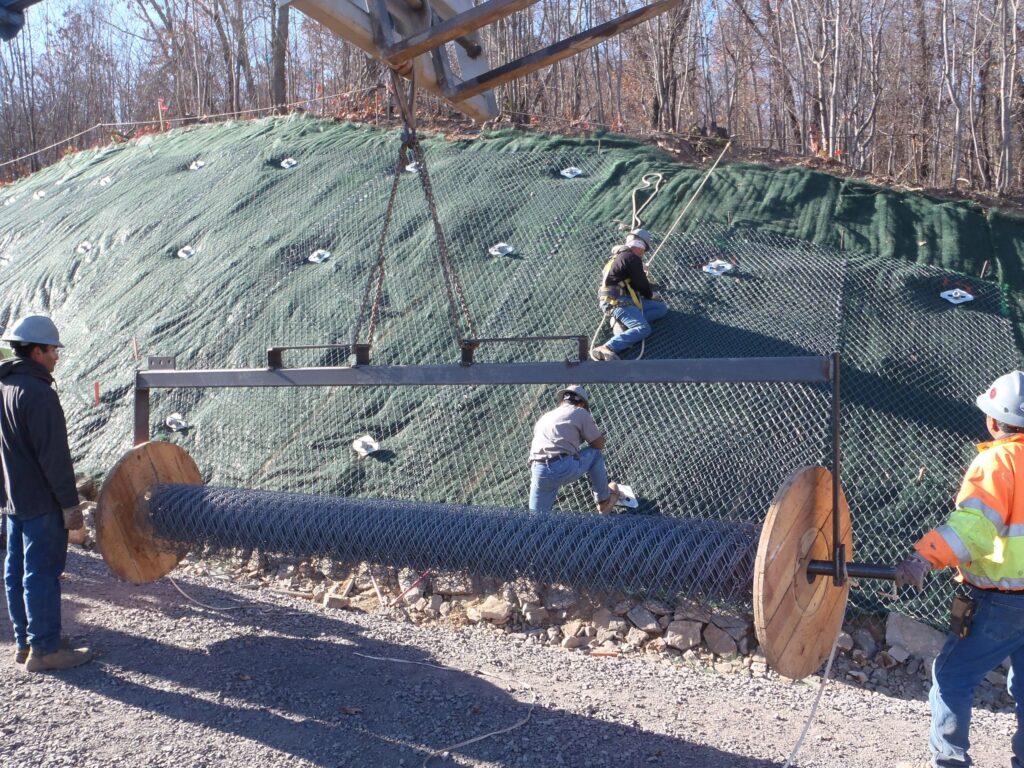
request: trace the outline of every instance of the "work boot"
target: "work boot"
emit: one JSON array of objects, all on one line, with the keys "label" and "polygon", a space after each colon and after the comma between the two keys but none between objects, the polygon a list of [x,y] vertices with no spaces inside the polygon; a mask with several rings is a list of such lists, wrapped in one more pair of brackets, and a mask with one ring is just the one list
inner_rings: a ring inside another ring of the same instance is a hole
[{"label": "work boot", "polygon": [[82,665],[92,660],[93,656],[92,651],[62,648],[52,653],[44,655],[37,655],[34,649],[30,652],[26,665],[26,670],[30,672],[36,672],[68,669]]},{"label": "work boot", "polygon": [[597,502],[597,509],[598,513],[604,515],[610,513],[620,498],[620,493],[617,484],[613,482],[609,482],[610,495],[606,500]]},{"label": "work boot", "polygon": [[618,360],[619,356],[606,345],[602,345],[592,349],[590,353],[591,359],[597,361],[605,361]]},{"label": "work boot", "polygon": [[[15,664],[25,664],[29,658],[30,650],[28,647],[18,647],[15,656]],[[72,648],[72,642],[70,637],[66,636],[62,636],[61,643],[61,648],[68,649]]]}]

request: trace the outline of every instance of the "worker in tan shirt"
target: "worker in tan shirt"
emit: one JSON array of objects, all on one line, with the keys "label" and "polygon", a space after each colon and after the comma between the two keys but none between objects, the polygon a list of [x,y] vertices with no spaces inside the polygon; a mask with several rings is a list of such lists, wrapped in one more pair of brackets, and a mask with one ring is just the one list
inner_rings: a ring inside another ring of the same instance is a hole
[{"label": "worker in tan shirt", "polygon": [[[609,513],[620,497],[616,483],[609,482],[602,451],[605,445],[605,439],[589,410],[589,394],[582,385],[569,385],[557,393],[557,407],[543,415],[535,424],[529,459],[531,469],[530,510],[534,512],[550,512],[554,505],[559,488],[586,475],[589,479],[600,515]],[[588,447],[580,447],[585,441]]]}]

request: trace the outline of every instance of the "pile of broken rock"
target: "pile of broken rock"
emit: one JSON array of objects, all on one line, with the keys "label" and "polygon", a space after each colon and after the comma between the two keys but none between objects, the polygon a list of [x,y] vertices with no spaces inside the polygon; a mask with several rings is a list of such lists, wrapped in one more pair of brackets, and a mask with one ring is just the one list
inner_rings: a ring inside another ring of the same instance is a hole
[{"label": "pile of broken rock", "polygon": [[[687,599],[674,602],[605,594],[585,594],[560,586],[545,585],[523,579],[510,583],[449,573],[416,574],[413,570],[362,564],[352,570],[331,561],[270,560],[248,552],[241,565],[223,563],[236,579],[251,581],[254,588],[268,588],[321,604],[325,610],[392,611],[399,619],[419,624],[440,623],[458,626],[473,625],[503,634],[514,644],[544,646],[570,652],[609,657],[633,654],[651,654],[713,669],[719,673],[758,677],[775,677],[756,641],[751,615],[726,608],[709,608]],[[900,614],[892,612],[885,617],[853,617],[839,637],[832,678],[884,694],[921,699],[928,691],[931,663],[945,642],[945,633]],[[988,675],[977,693],[980,703],[999,709],[1013,702],[1005,691],[1008,662]],[[218,569],[210,559],[183,564],[183,570],[204,574]]]}]

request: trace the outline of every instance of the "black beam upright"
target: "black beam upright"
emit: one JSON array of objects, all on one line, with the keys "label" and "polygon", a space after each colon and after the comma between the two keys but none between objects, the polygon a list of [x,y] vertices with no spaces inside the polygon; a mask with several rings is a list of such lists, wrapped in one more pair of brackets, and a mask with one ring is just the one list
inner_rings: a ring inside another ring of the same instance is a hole
[{"label": "black beam upright", "polygon": [[845,547],[842,543],[840,506],[841,502],[841,448],[840,405],[841,399],[840,354],[838,350],[831,355],[832,403],[832,442],[833,456],[832,485],[832,531],[834,571],[833,582],[835,586],[840,587],[846,582],[846,564]]},{"label": "black beam upright", "polygon": [[[136,446],[149,441],[150,437],[150,390],[146,388],[140,388],[137,383],[134,393],[134,417],[133,442]],[[136,378],[138,379],[138,372]]]}]

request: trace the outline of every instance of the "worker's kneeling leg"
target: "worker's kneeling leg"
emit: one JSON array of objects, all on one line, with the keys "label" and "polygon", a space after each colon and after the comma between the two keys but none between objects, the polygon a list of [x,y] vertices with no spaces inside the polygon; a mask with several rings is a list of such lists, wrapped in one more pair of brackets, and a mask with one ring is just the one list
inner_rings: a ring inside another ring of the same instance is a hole
[{"label": "worker's kneeling leg", "polygon": [[640,309],[631,304],[616,308],[613,313],[613,317],[627,329],[624,333],[615,336],[605,345],[614,352],[618,353],[640,342],[650,335],[652,329]]},{"label": "worker's kneeling leg", "polygon": [[558,484],[545,475],[543,465],[534,464],[531,468],[531,482],[529,498],[529,508],[531,512],[548,512],[552,510],[557,496]]},{"label": "worker's kneeling leg", "polygon": [[666,303],[662,301],[651,299],[643,299],[643,317],[648,323],[656,321],[664,317],[668,311],[668,307]]},{"label": "worker's kneeling leg", "polygon": [[593,448],[588,447],[581,450],[580,455],[580,461],[586,473],[597,501],[605,501],[610,494],[607,471],[605,465],[603,452]]},{"label": "worker's kneeling leg", "polygon": [[535,463],[531,465],[530,510],[534,512],[550,512],[554,506],[559,488],[580,478],[584,473],[579,467],[579,459],[571,456],[564,456],[556,460],[546,463]]}]

